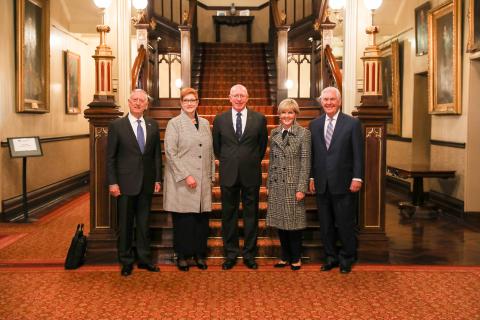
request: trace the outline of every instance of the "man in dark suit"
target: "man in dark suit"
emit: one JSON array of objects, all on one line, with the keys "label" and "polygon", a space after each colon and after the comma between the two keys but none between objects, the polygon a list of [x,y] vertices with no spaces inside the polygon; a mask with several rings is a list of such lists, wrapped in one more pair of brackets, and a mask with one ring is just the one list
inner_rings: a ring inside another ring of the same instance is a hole
[{"label": "man in dark suit", "polygon": [[133,91],[128,101],[130,111],[127,116],[114,121],[109,125],[107,155],[107,171],[110,194],[118,199],[117,204],[120,233],[118,241],[118,253],[119,261],[122,266],[121,275],[127,276],[131,274],[135,260],[135,254],[132,247],[134,219],[136,228],[136,252],[138,259],[138,268],[145,269],[152,272],[158,272],[159,268],[151,262],[149,227],[148,220],[153,192],[159,192],[161,188],[161,168],[162,164],[158,126],[155,120],[142,116],[148,105],[148,97],[145,91],[138,89]]},{"label": "man in dark suit", "polygon": [[[357,243],[355,234],[357,217],[356,196],[362,185],[363,173],[363,142],[361,124],[359,120],[340,112],[341,100],[340,92],[335,87],[328,87],[323,90],[320,99],[325,114],[309,123],[312,137],[312,178],[310,182],[310,189],[316,194],[322,241],[323,242],[326,262],[321,268],[322,271],[328,271],[340,264],[340,273],[350,273],[352,265],[356,258]],[[338,252],[336,245],[337,236],[342,245]]]},{"label": "man in dark suit", "polygon": [[231,88],[229,98],[233,108],[215,117],[213,127],[213,144],[215,156],[220,162],[219,172],[220,176],[222,211],[222,234],[226,259],[221,267],[225,270],[231,269],[236,263],[236,259],[240,252],[238,234],[238,216],[240,197],[243,205],[244,237],[244,246],[242,254],[244,263],[249,269],[257,269],[258,265],[255,261],[257,246],[258,212],[259,192],[262,179],[261,174],[261,163],[267,147],[268,137],[265,116],[246,107],[248,100],[248,91],[243,85],[237,84]]}]

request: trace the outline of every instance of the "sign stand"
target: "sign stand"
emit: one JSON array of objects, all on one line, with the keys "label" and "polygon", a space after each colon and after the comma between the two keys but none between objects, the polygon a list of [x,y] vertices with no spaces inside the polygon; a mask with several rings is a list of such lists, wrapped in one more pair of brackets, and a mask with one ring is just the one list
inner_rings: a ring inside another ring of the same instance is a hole
[{"label": "sign stand", "polygon": [[27,157],[34,157],[43,156],[40,140],[38,136],[32,137],[23,137],[7,138],[11,158],[22,158],[22,200],[23,220],[17,221],[20,222],[27,223],[36,221],[38,219],[29,218],[28,212],[27,185]]}]

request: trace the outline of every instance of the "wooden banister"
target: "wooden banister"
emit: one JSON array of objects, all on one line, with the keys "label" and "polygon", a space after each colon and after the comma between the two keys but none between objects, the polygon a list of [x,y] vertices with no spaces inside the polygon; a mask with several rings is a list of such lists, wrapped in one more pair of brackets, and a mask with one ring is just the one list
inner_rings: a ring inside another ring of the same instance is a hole
[{"label": "wooden banister", "polygon": [[145,60],[147,56],[146,51],[146,50],[143,45],[141,45],[138,50],[137,56],[135,59],[131,72],[131,90],[135,89],[140,88],[145,90],[147,88],[143,88],[143,84],[141,87],[136,86],[138,85],[140,75],[144,72],[142,72],[145,65]]},{"label": "wooden banister", "polygon": [[329,69],[329,73],[333,76],[334,83],[338,90],[342,93],[342,75],[341,70],[334,55],[330,46],[326,45],[324,50],[324,54],[326,63],[326,67]]}]

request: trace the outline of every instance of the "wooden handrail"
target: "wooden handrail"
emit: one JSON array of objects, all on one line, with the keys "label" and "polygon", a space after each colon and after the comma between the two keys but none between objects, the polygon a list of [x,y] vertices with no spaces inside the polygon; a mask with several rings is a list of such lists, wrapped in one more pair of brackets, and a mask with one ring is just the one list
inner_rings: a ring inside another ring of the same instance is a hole
[{"label": "wooden handrail", "polygon": [[[138,50],[137,58],[136,56],[132,69],[131,74],[131,90],[137,89],[138,76],[139,77],[140,76],[144,63],[146,56],[146,50],[142,44]],[[145,89],[147,88],[143,88],[141,89]]]},{"label": "wooden handrail", "polygon": [[286,20],[282,19],[282,18],[280,15],[279,9],[278,6],[278,0],[270,0],[270,3],[272,12],[273,20],[275,28],[277,28],[285,24]]},{"label": "wooden handrail", "polygon": [[324,51],[324,53],[328,68],[329,68],[333,76],[336,85],[338,90],[342,93],[342,73],[330,46],[326,44]]},{"label": "wooden handrail", "polygon": [[187,25],[192,26],[194,26],[194,18],[196,13],[197,1],[198,0],[190,0],[189,3],[189,9],[187,21]]}]

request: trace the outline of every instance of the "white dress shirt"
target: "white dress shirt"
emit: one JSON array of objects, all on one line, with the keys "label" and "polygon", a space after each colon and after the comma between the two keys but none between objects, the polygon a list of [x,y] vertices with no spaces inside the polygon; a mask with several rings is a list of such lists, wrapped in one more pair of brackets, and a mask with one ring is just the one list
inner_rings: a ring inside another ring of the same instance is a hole
[{"label": "white dress shirt", "polygon": [[[340,110],[338,110],[336,114],[333,117],[331,121],[332,123],[333,128],[332,129],[332,133],[333,133],[335,129],[336,121],[337,121]],[[330,121],[329,119],[330,119],[328,115],[327,114],[325,118],[324,133],[324,137],[326,136],[327,128],[328,125]]]},{"label": "white dress shirt", "polygon": [[144,119],[142,115],[142,117],[138,119],[129,113],[128,116],[129,121],[131,125],[136,138],[137,138],[137,130],[138,124],[137,120],[141,120],[141,126],[143,130],[144,134],[144,143],[146,143],[147,132],[146,129],[146,124]]},{"label": "white dress shirt", "polygon": [[[246,107],[240,112],[243,115],[241,116],[242,122],[242,136],[245,131],[246,124],[247,120],[247,109]],[[236,130],[237,113],[239,112],[232,108],[232,118],[233,128],[235,132]]]}]

